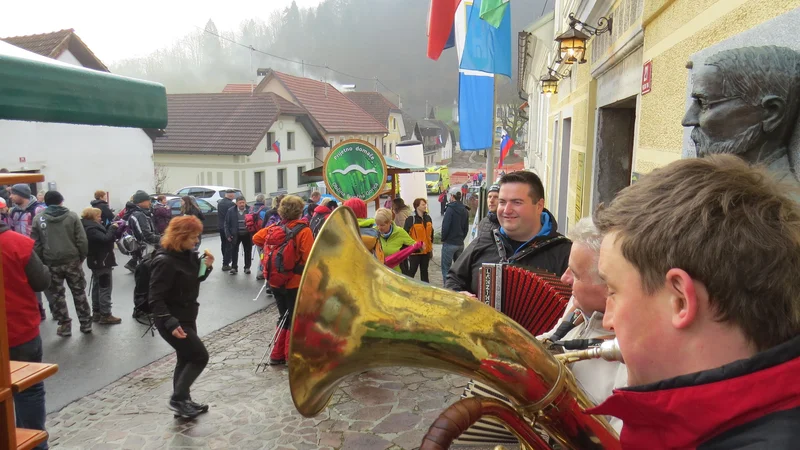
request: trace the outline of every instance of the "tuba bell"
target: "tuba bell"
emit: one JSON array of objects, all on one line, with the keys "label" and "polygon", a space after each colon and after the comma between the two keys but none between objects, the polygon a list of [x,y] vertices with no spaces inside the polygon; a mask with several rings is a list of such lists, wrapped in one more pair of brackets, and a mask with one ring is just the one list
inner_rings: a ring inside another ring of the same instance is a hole
[{"label": "tuba bell", "polygon": [[504,421],[527,424],[531,429],[520,432],[509,427],[530,448],[544,448],[537,439],[527,439],[534,423],[565,449],[619,449],[619,438],[604,417],[588,415],[582,412],[594,405],[578,387],[570,371],[554,357],[526,330],[505,315],[465,295],[420,283],[396,273],[378,262],[361,243],[357,220],[351,209],[339,206],[328,218],[319,233],[306,263],[295,306],[288,359],[290,389],[295,408],[305,417],[315,416],[326,407],[340,382],[350,375],[381,367],[404,366],[436,369],[480,380],[504,394],[515,406],[500,413],[511,419]]}]

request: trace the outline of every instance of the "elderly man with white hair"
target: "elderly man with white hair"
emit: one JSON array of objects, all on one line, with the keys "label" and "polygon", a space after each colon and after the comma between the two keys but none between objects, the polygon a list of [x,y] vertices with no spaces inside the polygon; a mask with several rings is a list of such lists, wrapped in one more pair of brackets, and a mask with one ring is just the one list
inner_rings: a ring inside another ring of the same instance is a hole
[{"label": "elderly man with white hair", "polygon": [[[538,337],[541,339],[549,339],[565,342],[581,340],[614,338],[614,332],[603,328],[603,321],[606,305],[607,285],[599,278],[598,267],[598,258],[603,237],[594,224],[591,218],[583,218],[569,230],[568,235],[573,243],[569,257],[568,269],[561,277],[562,281],[572,286],[572,297],[562,321],[568,322],[575,326],[562,336],[555,335],[560,324],[552,331]],[[622,363],[599,360],[587,360],[574,363],[569,366],[579,385],[594,403],[598,404],[612,394],[613,389],[626,386],[627,381],[627,371]],[[622,423],[618,419],[612,419],[611,423],[619,433]]]},{"label": "elderly man with white hair", "polygon": [[[561,323],[548,333],[538,336],[539,340],[552,339],[559,342],[607,338],[614,338],[614,332],[603,328],[607,286],[600,280],[598,273],[598,262],[599,252],[603,237],[594,225],[591,218],[584,218],[571,227],[567,235],[572,242],[567,268],[560,280],[572,286],[573,294],[562,321],[570,322],[570,327],[567,331],[562,328],[562,336],[554,336]],[[627,380],[627,372],[624,364],[597,359],[581,361],[569,365],[579,386],[596,405],[612,395],[614,389],[626,386]],[[461,435],[457,443],[462,445],[513,443],[517,439],[494,419],[481,419],[478,423]],[[490,396],[508,402],[506,398],[496,391],[481,383],[471,382],[462,396],[469,397],[476,395]],[[609,422],[618,433],[622,427],[622,422],[618,419],[608,416]]]}]

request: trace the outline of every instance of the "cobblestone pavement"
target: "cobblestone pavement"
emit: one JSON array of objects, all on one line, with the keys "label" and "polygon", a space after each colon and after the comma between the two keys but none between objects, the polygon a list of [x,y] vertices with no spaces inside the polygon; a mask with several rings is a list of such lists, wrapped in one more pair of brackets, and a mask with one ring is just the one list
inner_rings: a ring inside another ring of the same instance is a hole
[{"label": "cobblestone pavement", "polygon": [[[348,378],[337,390],[329,407],[316,418],[304,418],[295,409],[290,397],[286,367],[268,367],[265,372],[253,373],[272,335],[277,317],[275,306],[270,307],[208,335],[204,340],[211,356],[208,367],[193,386],[193,399],[211,404],[211,410],[193,421],[176,420],[165,406],[171,391],[172,372],[175,362],[174,353],[129,374],[102,389],[75,402],[48,417],[51,447],[61,449],[153,449],[170,448],[303,450],[308,449],[387,449],[396,450],[417,448],[430,425],[444,408],[457,401],[467,382],[466,378],[431,370],[404,368],[394,368],[371,371]],[[441,275],[432,264],[430,281],[441,286]]]}]

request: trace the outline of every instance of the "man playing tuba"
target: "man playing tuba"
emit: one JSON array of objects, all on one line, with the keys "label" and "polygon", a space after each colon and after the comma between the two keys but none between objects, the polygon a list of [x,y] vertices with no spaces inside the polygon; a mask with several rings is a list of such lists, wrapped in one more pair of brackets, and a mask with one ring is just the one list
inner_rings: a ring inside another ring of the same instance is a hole
[{"label": "man playing tuba", "polygon": [[604,326],[615,331],[628,373],[629,388],[620,389],[589,413],[615,416],[623,421],[621,440],[622,448],[758,448],[781,449],[796,448],[800,433],[800,386],[797,382],[800,361],[800,209],[785,193],[787,189],[761,168],[754,169],[734,156],[712,155],[705,158],[680,160],[655,171],[619,193],[609,206],[596,212],[595,223],[604,236],[600,252],[599,269],[608,289]]}]

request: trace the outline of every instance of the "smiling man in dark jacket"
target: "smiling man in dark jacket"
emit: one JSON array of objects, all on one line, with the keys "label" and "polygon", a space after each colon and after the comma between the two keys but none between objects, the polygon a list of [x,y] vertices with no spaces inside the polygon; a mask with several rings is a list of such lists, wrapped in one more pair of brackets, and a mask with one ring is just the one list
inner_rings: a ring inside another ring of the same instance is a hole
[{"label": "smiling man in dark jacket", "polygon": [[572,242],[559,233],[555,219],[549,211],[544,208],[544,188],[538,176],[531,172],[521,171],[507,174],[500,179],[497,215],[501,227],[493,232],[492,239],[475,239],[446,275],[445,288],[477,295],[479,287],[479,273],[483,263],[511,262],[534,269],[542,269],[561,277],[567,267]]},{"label": "smiling man in dark jacket", "polygon": [[469,221],[469,213],[462,201],[462,193],[456,187],[450,191],[450,201],[447,205],[442,222],[441,233],[442,248],[441,253],[441,266],[443,279],[446,279],[449,270],[454,261],[458,260],[464,249],[464,241],[468,233]]}]

